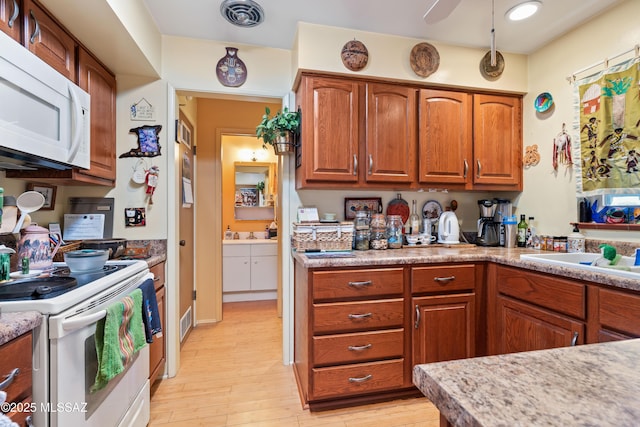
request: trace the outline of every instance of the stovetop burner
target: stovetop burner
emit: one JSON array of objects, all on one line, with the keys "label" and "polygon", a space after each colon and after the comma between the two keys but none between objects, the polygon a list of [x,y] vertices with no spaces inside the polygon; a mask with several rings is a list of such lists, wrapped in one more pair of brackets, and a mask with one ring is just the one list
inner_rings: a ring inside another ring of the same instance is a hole
[{"label": "stovetop burner", "polygon": [[104,265],[102,269],[98,270],[80,273],[76,272],[72,273],[69,268],[65,266],[56,268],[51,272],[51,276],[60,277],[76,276],[99,275],[106,275],[110,273],[118,270],[126,266],[114,264],[110,264],[108,265]]},{"label": "stovetop burner", "polygon": [[23,279],[10,282],[0,286],[0,300],[10,300],[19,298],[34,299],[51,298],[70,290],[78,285],[77,279],[70,277],[39,277],[37,278]]}]

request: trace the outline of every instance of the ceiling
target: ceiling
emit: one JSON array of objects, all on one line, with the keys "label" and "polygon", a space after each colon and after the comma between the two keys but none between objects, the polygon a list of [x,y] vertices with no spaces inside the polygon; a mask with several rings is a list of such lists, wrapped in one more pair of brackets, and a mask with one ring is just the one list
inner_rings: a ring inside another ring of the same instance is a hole
[{"label": "ceiling", "polygon": [[[456,2],[451,0],[256,0],[264,10],[264,22],[254,27],[244,28],[233,25],[224,19],[220,12],[221,0],[143,0],[162,34],[217,41],[232,44],[242,44],[287,49],[292,49],[297,21],[401,36],[476,48],[489,48],[492,17],[492,0],[461,0],[459,5],[446,18],[435,23],[427,24],[423,18],[428,7],[435,3]],[[507,22],[504,15],[508,9],[525,0],[494,0],[494,23],[497,49],[504,52],[529,54],[556,38],[624,0],[540,0],[544,3],[538,14],[528,20],[517,22]]]}]

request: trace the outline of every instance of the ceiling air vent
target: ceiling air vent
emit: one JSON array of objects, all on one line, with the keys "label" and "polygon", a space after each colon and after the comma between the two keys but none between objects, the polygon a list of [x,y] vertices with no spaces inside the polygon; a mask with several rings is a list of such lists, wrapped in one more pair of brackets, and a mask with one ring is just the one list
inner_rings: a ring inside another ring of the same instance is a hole
[{"label": "ceiling air vent", "polygon": [[222,15],[231,23],[237,26],[244,27],[252,27],[261,23],[264,19],[264,12],[261,6],[253,0],[226,0],[221,3],[220,10]]}]

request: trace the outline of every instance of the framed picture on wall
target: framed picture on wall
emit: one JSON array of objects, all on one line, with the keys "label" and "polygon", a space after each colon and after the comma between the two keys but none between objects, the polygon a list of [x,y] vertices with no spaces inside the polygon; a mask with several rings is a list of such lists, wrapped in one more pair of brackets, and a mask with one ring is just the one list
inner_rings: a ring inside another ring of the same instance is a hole
[{"label": "framed picture on wall", "polygon": [[190,149],[191,147],[191,130],[183,120],[178,120],[178,127],[177,131],[178,137],[178,142],[182,143]]},{"label": "framed picture on wall", "polygon": [[345,198],[345,203],[344,210],[345,220],[351,220],[355,218],[356,212],[361,210],[368,211],[372,213],[378,213],[381,207],[381,198],[377,197],[371,197],[369,198]]},{"label": "framed picture on wall", "polygon": [[37,184],[29,183],[27,186],[27,190],[31,191],[35,191],[43,195],[45,199],[44,205],[39,210],[54,210],[55,206],[56,192],[56,186],[45,184]]}]

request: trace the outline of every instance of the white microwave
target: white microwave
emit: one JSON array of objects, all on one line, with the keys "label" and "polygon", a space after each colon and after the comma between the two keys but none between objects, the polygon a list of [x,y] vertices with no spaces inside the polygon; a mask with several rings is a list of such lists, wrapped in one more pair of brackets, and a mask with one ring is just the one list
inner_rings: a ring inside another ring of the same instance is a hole
[{"label": "white microwave", "polygon": [[0,169],[32,169],[40,167],[59,169],[66,169],[76,167],[88,169],[90,165],[90,95],[0,30]]}]

